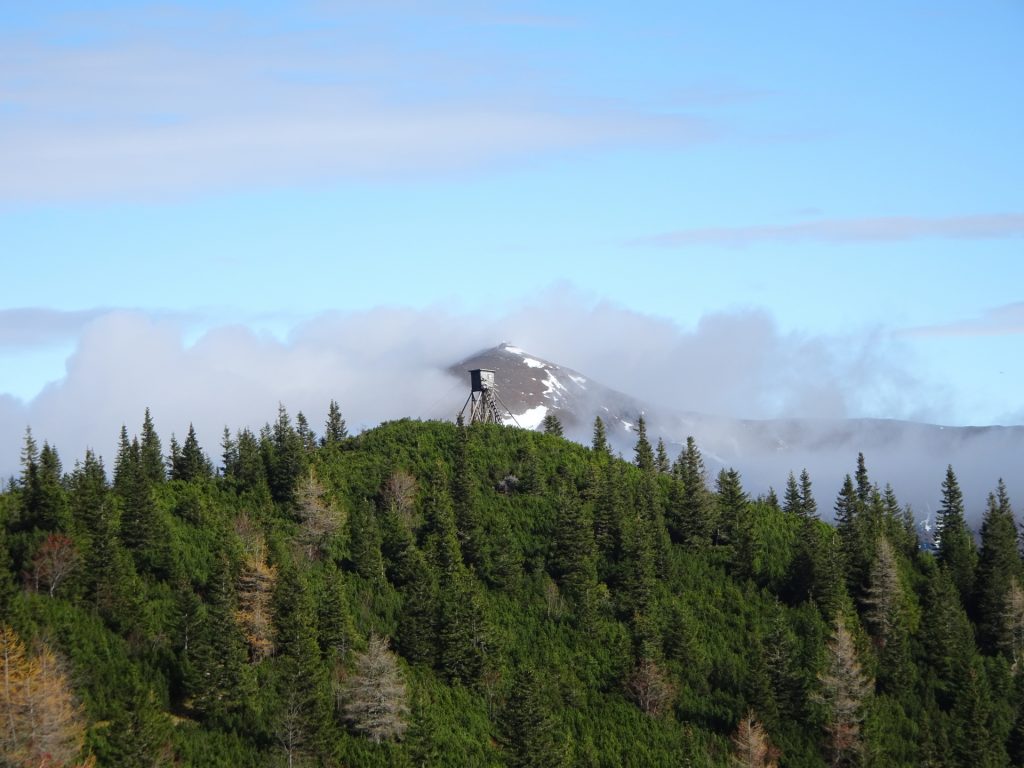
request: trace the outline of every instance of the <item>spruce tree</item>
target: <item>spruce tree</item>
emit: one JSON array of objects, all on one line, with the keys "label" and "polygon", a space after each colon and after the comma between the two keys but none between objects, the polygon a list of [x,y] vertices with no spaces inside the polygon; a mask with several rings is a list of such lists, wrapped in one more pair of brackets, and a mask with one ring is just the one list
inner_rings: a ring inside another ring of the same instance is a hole
[{"label": "spruce tree", "polygon": [[330,690],[325,667],[322,662],[315,631],[315,611],[312,599],[297,568],[292,563],[282,562],[273,600],[273,615],[275,630],[275,644],[278,650],[275,660],[275,698],[273,706],[273,729],[279,743],[290,760],[297,756],[322,754],[329,748]]},{"label": "spruce tree", "polygon": [[479,501],[476,496],[475,468],[471,453],[470,430],[464,426],[459,426],[457,430],[454,471],[452,479],[452,495],[457,533],[463,556],[467,564],[478,567],[482,564],[483,544],[483,531],[479,514]]},{"label": "spruce tree", "polygon": [[552,573],[572,607],[583,621],[588,621],[592,612],[597,586],[595,539],[592,522],[575,496],[567,492],[563,484],[558,495],[552,563]]},{"label": "spruce tree", "polygon": [[347,427],[337,402],[332,399],[330,403],[324,434],[321,440],[322,444],[326,446],[331,445],[338,445],[348,436]]},{"label": "spruce tree", "polygon": [[435,574],[418,548],[410,543],[402,565],[403,601],[398,623],[397,646],[403,656],[412,663],[433,664],[437,653],[438,586]]},{"label": "spruce tree", "polygon": [[484,605],[480,585],[467,569],[460,566],[455,572],[442,578],[439,602],[438,621],[438,661],[441,670],[449,682],[469,686],[476,684],[480,679],[484,671],[489,640],[489,632],[484,616]]},{"label": "spruce tree", "polygon": [[938,540],[938,562],[949,572],[964,605],[968,605],[973,590],[974,574],[977,557],[974,541],[966,522],[962,494],[952,466],[948,466],[945,479],[942,484],[942,500],[937,518],[936,529],[936,536]]},{"label": "spruce tree", "polygon": [[145,410],[140,447],[140,461],[142,473],[149,483],[162,483],[166,478],[166,471],[162,453],[162,446],[154,425],[148,406]]},{"label": "spruce tree", "polygon": [[1009,645],[1008,640],[1009,628],[1006,621],[1006,599],[1015,577],[1019,577],[1021,570],[1021,562],[1018,550],[1018,532],[1004,483],[1000,478],[996,494],[989,493],[987,508],[981,527],[981,548],[978,562],[974,601],[976,607],[979,645],[986,653],[995,653]]},{"label": "spruce tree", "polygon": [[600,416],[596,416],[594,421],[592,442],[591,447],[595,455],[599,457],[611,457],[611,450],[607,438],[606,426]]},{"label": "spruce tree", "polygon": [[801,472],[799,481],[800,487],[799,491],[801,516],[807,519],[817,519],[818,515],[817,504],[813,495],[811,479],[808,471],[805,467]]},{"label": "spruce tree", "polygon": [[247,694],[251,694],[245,670],[247,654],[244,638],[234,616],[238,607],[233,568],[225,553],[218,557],[206,594],[205,607],[194,640],[189,643],[186,659],[186,687],[192,708],[204,718],[221,726],[229,726],[237,723],[247,704]]},{"label": "spruce tree", "polygon": [[[171,478],[187,482],[198,481],[209,478],[213,475],[212,466],[199,445],[194,426],[190,424],[186,440],[176,457],[172,449],[171,467]],[[172,448],[175,444],[172,437]]]},{"label": "spruce tree", "polygon": [[715,543],[733,548],[735,554],[741,535],[745,531],[747,520],[747,507],[748,497],[743,489],[739,472],[732,468],[721,470],[716,481],[717,526],[714,538]]},{"label": "spruce tree", "polygon": [[802,516],[802,501],[799,488],[794,474],[791,470],[787,479],[786,488],[784,494],[783,509],[786,513],[799,516]]},{"label": "spruce tree", "polygon": [[710,541],[714,527],[715,515],[713,499],[707,488],[705,467],[702,456],[693,437],[688,436],[685,448],[676,463],[678,469],[675,473],[682,482],[682,489],[675,518],[679,540],[692,549],[699,549]]},{"label": "spruce tree", "polygon": [[664,474],[668,474],[671,470],[671,466],[663,439],[659,437],[657,444],[655,466],[658,472]]},{"label": "spruce tree", "polygon": [[298,482],[305,473],[308,462],[305,446],[301,437],[292,425],[287,411],[283,404],[279,404],[278,417],[271,430],[267,447],[269,449],[268,476],[271,494],[276,502],[291,503]]},{"label": "spruce tree", "polygon": [[563,427],[558,417],[553,413],[548,413],[544,418],[542,422],[542,429],[545,434],[561,437],[564,435]]},{"label": "spruce tree", "polygon": [[639,415],[636,427],[637,439],[634,449],[634,464],[645,472],[651,472],[655,471],[655,458],[653,450],[647,436],[646,423],[643,415]]},{"label": "spruce tree", "polygon": [[541,676],[531,667],[524,667],[518,670],[512,683],[511,694],[502,714],[500,724],[500,741],[506,752],[509,768],[557,768],[564,764],[556,729],[556,720],[544,695]]},{"label": "spruce tree", "polygon": [[349,515],[350,547],[350,556],[353,568],[362,577],[371,581],[377,581],[383,578],[384,570],[381,547],[381,533],[372,504],[367,500],[356,504]]}]

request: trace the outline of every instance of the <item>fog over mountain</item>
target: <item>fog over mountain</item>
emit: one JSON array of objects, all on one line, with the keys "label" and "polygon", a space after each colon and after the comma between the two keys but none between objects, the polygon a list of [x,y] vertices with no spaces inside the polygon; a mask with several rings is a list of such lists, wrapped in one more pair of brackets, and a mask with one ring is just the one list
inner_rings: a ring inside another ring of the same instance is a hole
[{"label": "fog over mountain", "polygon": [[1024,427],[948,427],[909,421],[878,419],[802,418],[751,420],[708,415],[677,407],[651,404],[609,388],[579,372],[539,358],[515,346],[503,344],[463,359],[449,370],[456,377],[473,368],[493,368],[500,397],[511,413],[505,422],[536,429],[548,413],[558,416],[568,436],[581,442],[590,441],[595,416],[605,421],[613,447],[627,457],[632,456],[637,418],[643,413],[652,443],[663,437],[671,458],[675,458],[691,434],[701,447],[711,478],[723,466],[740,469],[748,492],[763,493],[772,485],[781,495],[788,472],[809,469],[823,516],[827,517],[845,474],[853,472],[858,452],[864,452],[871,478],[881,486],[891,482],[902,502],[911,504],[920,521],[932,518],[940,500],[940,486],[947,464],[955,467],[971,518],[977,524],[985,497],[1001,476],[1013,491],[1024,467]]},{"label": "fog over mountain", "polygon": [[[664,437],[673,453],[689,433],[698,438],[710,467],[736,465],[752,493],[783,487],[788,471],[809,468],[822,510],[829,510],[844,473],[852,471],[858,450],[865,453],[874,480],[892,483],[900,499],[924,514],[934,509],[946,463],[952,463],[962,482],[969,512],[977,516],[1000,475],[1019,499],[1024,439],[1020,428],[945,429],[916,422],[938,421],[947,400],[942,389],[917,374],[897,335],[872,328],[847,336],[812,336],[780,331],[769,312],[753,309],[707,314],[692,328],[606,302],[592,302],[569,289],[557,288],[523,304],[484,314],[437,307],[422,309],[385,308],[310,316],[281,337],[245,326],[207,322],[197,331],[187,318],[112,310],[66,313],[45,310],[0,312],[0,345],[74,344],[64,371],[28,401],[6,395],[0,378],[0,478],[17,473],[24,427],[30,425],[37,440],[57,445],[67,470],[91,447],[111,463],[120,423],[136,433],[149,406],[166,448],[172,433],[181,438],[193,422],[204,449],[217,461],[223,426],[258,428],[275,417],[280,402],[319,429],[331,398],[338,401],[353,432],[399,417],[453,419],[469,393],[465,370],[478,350],[490,350],[503,394],[517,415],[542,405],[558,412],[572,437],[588,442],[594,415],[607,416],[618,449],[630,456],[634,435],[624,427],[644,411],[653,438]],[[493,348],[500,339],[514,340],[525,353]],[[905,422],[848,418],[865,414],[897,416]],[[565,389],[546,384],[549,373]]]}]

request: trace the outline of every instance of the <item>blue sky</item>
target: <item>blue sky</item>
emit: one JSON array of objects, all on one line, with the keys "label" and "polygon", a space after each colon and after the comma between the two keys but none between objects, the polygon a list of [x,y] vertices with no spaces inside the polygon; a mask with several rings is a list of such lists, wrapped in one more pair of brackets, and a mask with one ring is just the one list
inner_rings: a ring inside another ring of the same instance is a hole
[{"label": "blue sky", "polygon": [[[481,328],[548,354],[581,366],[612,358],[586,330],[611,311],[684,339],[700,337],[714,318],[756,317],[785,356],[810,344],[829,350],[826,377],[850,382],[837,415],[928,419],[949,424],[1024,423],[1024,99],[1024,5],[1009,0],[969,3],[679,3],[324,2],[300,3],[10,3],[0,18],[0,386],[12,426],[75,410],[75,376],[95,360],[141,366],[154,389],[174,376],[144,355],[102,324],[166,332],[184,354],[209,335],[239,327],[253,339],[289,346],[324,318],[346,317],[340,334],[376,317],[376,328],[433,329],[436,318],[454,339],[439,346],[452,353],[485,340]],[[688,403],[762,417],[799,409],[799,397],[778,382],[771,398]],[[379,355],[430,342],[411,333],[371,337]],[[751,338],[726,337],[722,353],[751,354]],[[656,374],[665,360],[679,344],[668,342],[646,362]],[[589,373],[627,385],[614,364]],[[88,398],[115,391],[97,372]],[[293,371],[290,382],[303,391],[310,372]],[[527,310],[550,321],[544,329],[523,320]],[[690,364],[713,369],[721,355]]]}]

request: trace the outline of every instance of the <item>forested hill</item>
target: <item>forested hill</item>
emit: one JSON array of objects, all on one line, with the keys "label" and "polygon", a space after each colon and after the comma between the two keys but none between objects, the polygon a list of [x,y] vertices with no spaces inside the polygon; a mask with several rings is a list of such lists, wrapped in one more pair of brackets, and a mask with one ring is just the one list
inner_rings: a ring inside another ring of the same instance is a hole
[{"label": "forested hill", "polygon": [[[893,490],[874,485],[863,458],[851,457],[851,474],[838,499],[815,499],[809,475],[778,479],[784,498],[750,499],[733,470],[707,480],[699,450],[692,440],[674,462],[649,443],[641,422],[633,463],[612,457],[599,421],[591,449],[559,438],[554,419],[543,434],[500,426],[398,421],[350,438],[334,404],[322,438],[283,411],[260,433],[226,433],[216,468],[194,437],[164,447],[147,412],[138,438],[125,431],[111,473],[90,453],[65,473],[55,448],[25,439],[22,472],[0,496],[0,763],[16,766],[761,766],[1004,766],[1024,760],[1024,674],[1024,595],[1014,513],[996,477],[977,548],[952,469],[941,479],[944,501],[938,553],[923,552]],[[835,503],[836,528],[817,518]]]}]

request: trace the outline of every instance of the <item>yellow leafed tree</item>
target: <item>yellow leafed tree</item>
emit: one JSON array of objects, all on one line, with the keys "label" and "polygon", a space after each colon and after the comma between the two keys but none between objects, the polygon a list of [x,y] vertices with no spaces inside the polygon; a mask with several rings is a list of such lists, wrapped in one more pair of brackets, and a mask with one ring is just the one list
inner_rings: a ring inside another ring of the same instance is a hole
[{"label": "yellow leafed tree", "polygon": [[55,768],[90,765],[91,761],[77,763],[84,741],[85,723],[80,708],[76,702],[61,661],[45,643],[40,643],[36,653],[29,653],[21,639],[13,629],[0,624],[0,715],[3,721],[0,743],[0,759],[5,765]]}]

